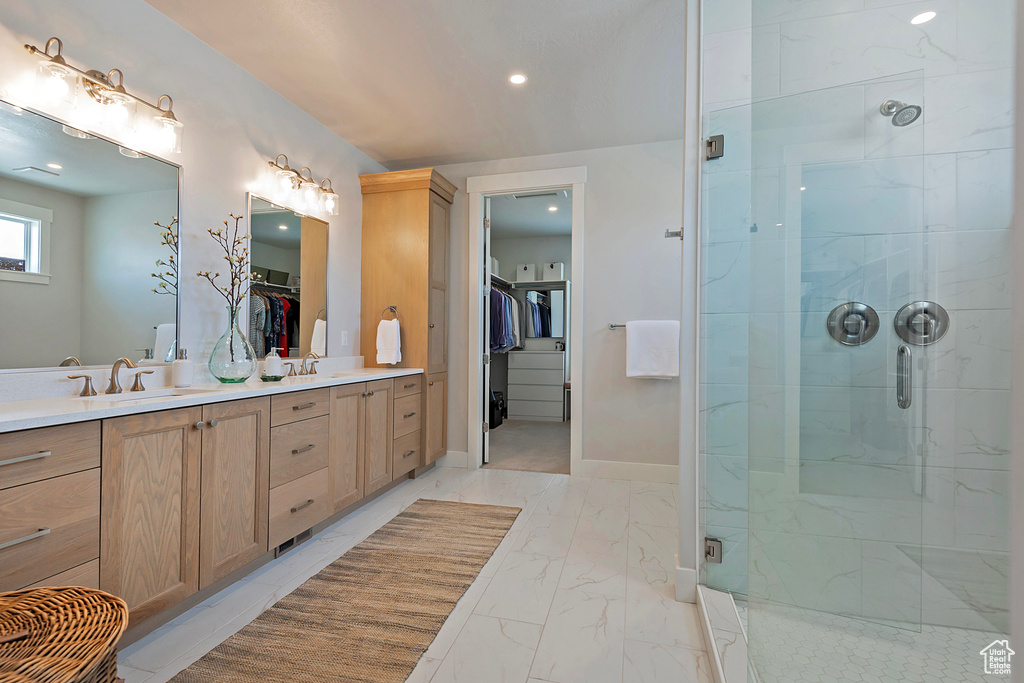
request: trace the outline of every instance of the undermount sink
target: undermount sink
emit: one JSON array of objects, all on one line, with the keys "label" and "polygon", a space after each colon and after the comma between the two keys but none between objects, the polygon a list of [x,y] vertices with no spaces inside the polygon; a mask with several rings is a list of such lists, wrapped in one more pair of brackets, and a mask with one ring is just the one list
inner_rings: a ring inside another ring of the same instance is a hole
[{"label": "undermount sink", "polygon": [[125,391],[120,394],[99,394],[95,396],[79,397],[84,400],[119,402],[151,400],[200,395],[215,393],[217,389],[169,388],[162,388],[137,392]]}]

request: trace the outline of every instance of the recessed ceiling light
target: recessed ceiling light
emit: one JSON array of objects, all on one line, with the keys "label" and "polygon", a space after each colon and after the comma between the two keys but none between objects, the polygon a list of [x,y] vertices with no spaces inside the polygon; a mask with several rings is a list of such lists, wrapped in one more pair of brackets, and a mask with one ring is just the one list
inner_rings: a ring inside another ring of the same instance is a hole
[{"label": "recessed ceiling light", "polygon": [[527,77],[524,74],[519,73],[509,76],[509,82],[515,85],[522,85],[527,81]]},{"label": "recessed ceiling light", "polygon": [[548,207],[548,211],[551,212],[556,212],[558,211],[558,207],[553,205]]},{"label": "recessed ceiling light", "polygon": [[932,11],[928,11],[917,15],[911,19],[911,25],[918,25],[923,24],[933,19],[937,16],[936,12]]},{"label": "recessed ceiling light", "polygon": [[283,225],[279,225],[279,229],[282,230],[288,230],[288,227],[289,226],[281,224]]},{"label": "recessed ceiling light", "polygon": [[805,186],[801,186],[800,189],[800,191],[806,191],[807,188]]},{"label": "recessed ceiling light", "polygon": [[783,224],[782,223],[778,223],[777,222],[776,227],[782,227]]},{"label": "recessed ceiling light", "polygon": [[63,168],[61,164],[55,163],[48,163],[47,166],[52,169],[56,170],[60,170]]}]

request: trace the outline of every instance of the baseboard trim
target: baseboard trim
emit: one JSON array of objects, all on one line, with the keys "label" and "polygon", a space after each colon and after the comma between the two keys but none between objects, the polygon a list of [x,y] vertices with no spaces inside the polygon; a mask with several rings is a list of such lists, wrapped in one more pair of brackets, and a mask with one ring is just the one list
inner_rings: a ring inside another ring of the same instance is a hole
[{"label": "baseboard trim", "polygon": [[446,455],[436,460],[435,464],[439,467],[444,467],[468,469],[470,461],[470,454],[467,452],[453,451],[447,451]]},{"label": "baseboard trim", "polygon": [[683,567],[679,566],[679,556],[675,555],[676,567],[676,597],[677,601],[691,603],[697,603],[697,597],[698,573],[696,569]]},{"label": "baseboard trim", "polygon": [[711,667],[714,683],[727,683],[725,676],[723,662],[714,635],[702,587],[696,590],[698,614],[708,656]]},{"label": "baseboard trim", "polygon": [[573,474],[579,476],[607,479],[616,479],[657,483],[664,483],[677,484],[679,480],[679,465],[666,465],[609,461],[587,460],[585,459],[573,464]]}]

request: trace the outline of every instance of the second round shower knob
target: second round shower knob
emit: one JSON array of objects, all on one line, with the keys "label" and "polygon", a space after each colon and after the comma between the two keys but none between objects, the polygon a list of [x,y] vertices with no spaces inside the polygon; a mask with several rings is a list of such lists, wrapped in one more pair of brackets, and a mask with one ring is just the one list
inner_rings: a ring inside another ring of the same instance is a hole
[{"label": "second round shower knob", "polygon": [[879,327],[879,318],[875,310],[868,305],[858,302],[849,302],[836,307],[829,315],[826,322],[827,329],[831,337],[842,344],[850,346],[857,346],[865,344],[877,334]]}]

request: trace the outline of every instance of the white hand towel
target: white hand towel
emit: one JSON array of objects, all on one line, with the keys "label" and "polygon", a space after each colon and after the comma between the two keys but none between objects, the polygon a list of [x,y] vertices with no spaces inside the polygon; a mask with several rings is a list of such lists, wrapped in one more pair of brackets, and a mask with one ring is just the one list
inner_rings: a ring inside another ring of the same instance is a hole
[{"label": "white hand towel", "polygon": [[400,362],[402,358],[401,353],[401,346],[400,325],[398,319],[392,320],[382,320],[378,327],[376,344],[377,348],[377,363],[396,364]]},{"label": "white hand towel", "polygon": [[626,376],[632,378],[669,379],[679,376],[679,356],[680,322],[671,320],[660,321],[632,321],[626,323]]},{"label": "white hand towel", "polygon": [[320,319],[316,319],[314,325],[311,337],[311,351],[322,357],[326,357],[326,321]]}]

